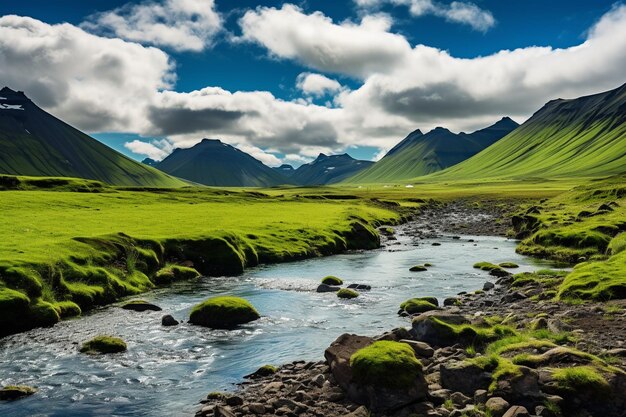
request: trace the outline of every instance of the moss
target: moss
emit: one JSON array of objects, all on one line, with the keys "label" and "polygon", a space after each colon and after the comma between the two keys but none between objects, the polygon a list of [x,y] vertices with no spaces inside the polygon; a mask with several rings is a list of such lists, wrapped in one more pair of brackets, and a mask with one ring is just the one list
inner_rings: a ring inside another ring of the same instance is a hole
[{"label": "moss", "polygon": [[190,323],[207,327],[219,329],[231,329],[241,324],[244,324],[259,319],[260,315],[250,302],[242,298],[229,296],[219,296],[207,300],[195,306],[190,313]]},{"label": "moss", "polygon": [[498,265],[488,262],[478,262],[473,265],[473,268],[480,269],[486,271],[490,271],[494,270],[501,269]]},{"label": "moss", "polygon": [[578,299],[587,300],[606,301],[614,299],[622,299],[626,298],[626,252],[621,252],[605,261],[588,262],[577,265],[572,272],[567,275],[560,286],[558,291],[557,298],[563,300],[572,300]]},{"label": "moss", "polygon": [[359,296],[358,292],[351,289],[346,288],[342,288],[337,292],[337,296],[338,298],[347,299],[351,299],[355,298]]},{"label": "moss", "polygon": [[165,267],[158,270],[153,279],[154,283],[158,285],[167,285],[175,282],[193,279],[199,277],[200,273],[194,268],[171,264]]},{"label": "moss", "polygon": [[409,269],[409,271],[414,272],[420,272],[427,271],[427,267],[422,265],[415,265]]},{"label": "moss", "polygon": [[225,400],[227,397],[228,396],[224,393],[220,392],[212,392],[207,395],[207,399],[210,400]]},{"label": "moss", "polygon": [[122,339],[115,337],[103,335],[95,337],[88,341],[84,343],[80,349],[81,353],[99,354],[116,353],[123,352],[127,350],[127,345]]},{"label": "moss", "polygon": [[334,276],[327,276],[323,278],[321,282],[324,284],[335,286],[338,285],[342,285],[344,281],[339,278]]},{"label": "moss", "polygon": [[62,301],[53,303],[53,307],[57,312],[61,319],[72,317],[81,316],[82,312],[81,308],[75,303],[71,301]]},{"label": "moss", "polygon": [[350,364],[355,380],[361,384],[389,388],[395,388],[400,389],[408,387],[418,378],[422,371],[421,363],[416,358],[413,349],[406,344],[392,341],[377,341],[370,345],[359,350],[350,357]]},{"label": "moss", "polygon": [[35,394],[38,390],[30,386],[20,385],[9,385],[0,389],[0,401],[11,401],[15,400]]},{"label": "moss", "polygon": [[590,366],[577,366],[568,368],[558,369],[553,372],[552,376],[557,383],[558,387],[564,390],[574,392],[584,391],[585,392],[593,392],[597,394],[607,393],[611,389],[609,384],[603,375],[594,368]]},{"label": "moss", "polygon": [[270,365],[266,364],[266,365],[261,366],[253,375],[257,377],[264,377],[269,376],[275,374],[278,370],[278,368],[272,365]]},{"label": "moss", "polygon": [[519,266],[519,265],[513,262],[503,262],[499,264],[500,267],[505,268],[518,268]]},{"label": "moss", "polygon": [[[418,314],[429,311],[438,309],[438,306],[431,301],[433,301],[431,297],[427,297],[423,298],[414,298],[407,300],[400,305],[400,309],[406,311],[406,313],[413,315],[414,314]],[[437,301],[435,298],[435,302]]]},{"label": "moss", "polygon": [[473,345],[477,347],[508,336],[516,335],[517,333],[513,328],[503,325],[497,325],[484,327],[467,324],[463,324],[457,325],[448,323],[438,318],[431,318],[431,320],[441,333],[443,338],[468,346]]}]

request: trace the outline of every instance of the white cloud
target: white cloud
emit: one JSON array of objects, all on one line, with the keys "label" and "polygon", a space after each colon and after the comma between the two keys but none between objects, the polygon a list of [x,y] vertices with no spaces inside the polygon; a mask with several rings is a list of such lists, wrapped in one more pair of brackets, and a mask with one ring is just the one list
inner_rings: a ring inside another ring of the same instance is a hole
[{"label": "white cloud", "polygon": [[144,155],[156,161],[159,161],[163,159],[173,150],[170,143],[163,141],[156,142],[151,143],[138,140],[134,140],[123,145],[132,152],[140,155]]},{"label": "white cloud", "polygon": [[246,144],[237,144],[236,147],[242,151],[250,155],[260,161],[269,166],[279,166],[283,163],[277,156],[267,152],[255,146]]},{"label": "white cloud", "polygon": [[397,6],[408,6],[411,14],[416,17],[431,14],[443,18],[448,21],[468,25],[475,30],[485,32],[495,25],[496,21],[491,12],[480,8],[475,3],[460,1],[454,1],[448,5],[444,3],[431,0],[353,0],[358,6],[366,9],[379,8],[384,4],[391,4]]},{"label": "white cloud", "polygon": [[308,73],[305,72],[298,75],[296,82],[297,88],[307,95],[312,95],[318,97],[323,96],[328,93],[335,93],[342,90],[341,84],[337,81],[320,74]]},{"label": "white cloud", "polygon": [[28,17],[9,15],[0,17],[0,80],[8,86],[23,91],[38,104],[62,119],[88,131],[138,131],[145,127],[145,103],[153,99],[159,90],[170,88],[175,78],[172,64],[167,54],[155,48],[150,48],[116,39],[109,39],[89,34],[77,27],[69,24],[50,25]]},{"label": "white cloud", "polygon": [[388,15],[367,15],[358,23],[347,21],[337,24],[320,12],[316,12],[307,15],[297,5],[285,4],[279,9],[271,7],[262,7],[246,12],[239,22],[243,33],[239,40],[257,43],[266,47],[273,56],[297,60],[305,65],[321,71],[342,73],[360,77],[376,72],[385,72],[388,68],[401,65],[407,51],[411,49],[409,44],[404,37],[389,32],[391,21]]},{"label": "white cloud", "polygon": [[119,8],[113,10],[95,14],[82,24],[82,28],[96,33],[115,36],[124,39],[172,49],[178,51],[201,51],[211,45],[214,37],[222,29],[222,18],[216,10],[214,0],[165,0],[163,1],[151,1],[138,4],[129,3]]}]

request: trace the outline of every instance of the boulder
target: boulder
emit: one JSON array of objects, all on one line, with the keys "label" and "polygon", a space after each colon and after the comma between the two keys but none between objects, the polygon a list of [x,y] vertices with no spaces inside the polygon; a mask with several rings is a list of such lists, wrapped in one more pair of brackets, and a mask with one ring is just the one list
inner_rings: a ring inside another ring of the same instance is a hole
[{"label": "boulder", "polygon": [[530,415],[526,408],[522,406],[514,406],[509,408],[503,416],[504,417],[529,417]]},{"label": "boulder", "polygon": [[403,339],[398,341],[407,344],[415,351],[416,356],[427,358],[431,358],[434,354],[434,350],[431,346],[424,342],[417,341],[411,340]]},{"label": "boulder", "polygon": [[445,306],[454,306],[459,304],[460,302],[460,300],[458,298],[454,297],[447,297],[449,298],[445,298],[443,304]]},{"label": "boulder", "polygon": [[485,409],[490,411],[492,417],[502,417],[506,411],[510,409],[510,405],[507,401],[500,397],[492,397],[487,400],[485,404]]},{"label": "boulder", "polygon": [[330,367],[332,373],[339,386],[343,389],[350,400],[363,405],[374,412],[394,410],[427,397],[427,386],[419,364],[412,350],[406,344],[389,341],[375,341],[371,338],[357,335],[343,334],[325,352],[325,357]]},{"label": "boulder", "polygon": [[473,395],[478,389],[487,389],[491,382],[491,374],[485,371],[477,365],[467,361],[457,361],[451,360],[442,364],[440,368],[440,378],[442,387],[449,390],[462,393],[466,395]]},{"label": "boulder", "polygon": [[259,319],[260,315],[252,305],[247,300],[237,297],[222,296],[209,299],[195,306],[191,311],[189,323],[216,329],[231,329],[241,324],[244,324]]},{"label": "boulder", "polygon": [[122,306],[123,309],[139,312],[150,311],[161,311],[162,309],[158,306],[154,304],[149,303],[143,300],[132,300]]},{"label": "boulder", "polygon": [[36,393],[37,391],[36,389],[28,386],[20,385],[16,386],[12,385],[10,386],[6,386],[0,389],[0,401],[11,401],[30,396]]},{"label": "boulder", "polygon": [[338,286],[334,286],[326,284],[321,284],[317,287],[316,292],[319,293],[338,292],[341,288]]},{"label": "boulder", "polygon": [[249,379],[255,379],[267,377],[275,374],[278,370],[275,366],[269,365],[266,365],[262,366],[257,370],[253,373],[248,375],[245,375],[244,378]]},{"label": "boulder", "polygon": [[337,277],[328,275],[330,276],[328,276],[324,277],[320,283],[325,284],[331,286],[338,286],[343,284],[343,280]]},{"label": "boulder", "polygon": [[347,299],[351,299],[359,297],[359,293],[351,289],[343,288],[337,292],[337,296],[338,298]]},{"label": "boulder", "polygon": [[163,316],[161,321],[162,325],[167,327],[170,326],[175,326],[179,324],[179,322],[171,315],[167,315]]},{"label": "boulder", "polygon": [[371,286],[370,285],[362,284],[351,284],[347,286],[347,288],[362,291],[367,291],[371,290]]},{"label": "boulder", "polygon": [[458,337],[446,326],[441,324],[441,322],[455,325],[468,324],[469,322],[464,316],[444,311],[433,310],[421,314],[413,319],[412,324],[412,328],[410,332],[414,339],[422,341],[435,346],[448,346],[458,342]]},{"label": "boulder", "polygon": [[127,350],[127,345],[122,339],[115,337],[103,335],[95,337],[88,341],[84,343],[80,349],[81,353],[95,354],[99,354],[116,353],[123,352]]},{"label": "boulder", "polygon": [[488,291],[493,289],[494,287],[495,289],[495,284],[489,281],[488,281],[484,283],[483,287],[483,291]]}]

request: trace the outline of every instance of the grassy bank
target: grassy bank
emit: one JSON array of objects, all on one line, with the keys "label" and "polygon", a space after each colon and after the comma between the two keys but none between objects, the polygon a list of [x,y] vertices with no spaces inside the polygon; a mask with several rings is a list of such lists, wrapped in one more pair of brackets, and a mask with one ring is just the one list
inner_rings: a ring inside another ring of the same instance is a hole
[{"label": "grassy bank", "polygon": [[241,273],[246,266],[336,253],[349,249],[377,247],[379,241],[375,227],[384,223],[397,223],[401,218],[401,208],[366,199],[313,199],[294,196],[270,197],[260,192],[238,192],[196,188],[172,190],[117,189],[75,180],[70,187],[78,187],[80,192],[68,191],[68,183],[56,188],[28,186],[26,191],[1,191],[0,210],[3,216],[0,232],[5,238],[0,241],[0,336],[35,327],[53,324],[61,318],[78,314],[82,311],[154,288],[158,281],[159,271],[173,263],[191,265],[204,275],[225,275]]}]

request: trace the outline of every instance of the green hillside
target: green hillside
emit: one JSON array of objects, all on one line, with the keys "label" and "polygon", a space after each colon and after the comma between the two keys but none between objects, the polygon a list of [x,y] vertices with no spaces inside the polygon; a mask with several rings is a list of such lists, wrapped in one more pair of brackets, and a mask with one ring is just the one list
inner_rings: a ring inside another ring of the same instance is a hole
[{"label": "green hillside", "polygon": [[296,184],[309,186],[312,185],[324,185],[337,183],[373,165],[372,161],[357,160],[346,154],[325,156],[322,152],[315,160],[310,163],[302,165],[288,177]]},{"label": "green hillside", "polygon": [[500,178],[504,179],[590,177],[606,176],[626,172],[626,84],[616,90],[570,100],[557,99],[548,103],[519,128],[492,146],[472,158],[445,171],[429,176],[435,179],[467,179]]},{"label": "green hillside", "polygon": [[371,167],[348,179],[346,183],[375,183],[401,181],[435,172],[454,165],[478,153],[509,133],[517,127],[517,123],[509,118],[504,118],[493,125],[470,134],[462,133],[456,134],[440,126],[424,135],[418,130],[411,133],[406,138],[393,148],[379,161]]},{"label": "green hillside", "polygon": [[234,147],[215,139],[203,139],[199,144],[187,149],[175,149],[173,153],[154,166],[159,169],[174,176],[198,183],[211,186],[234,187],[266,187],[290,183],[289,179],[273,169],[268,167],[258,160]]},{"label": "green hillside", "polygon": [[119,153],[49,114],[37,106],[21,92],[17,92],[5,87],[0,92],[0,174],[36,176],[75,177],[102,181],[113,185],[130,186],[178,187],[186,183],[148,166],[135,161]]}]

